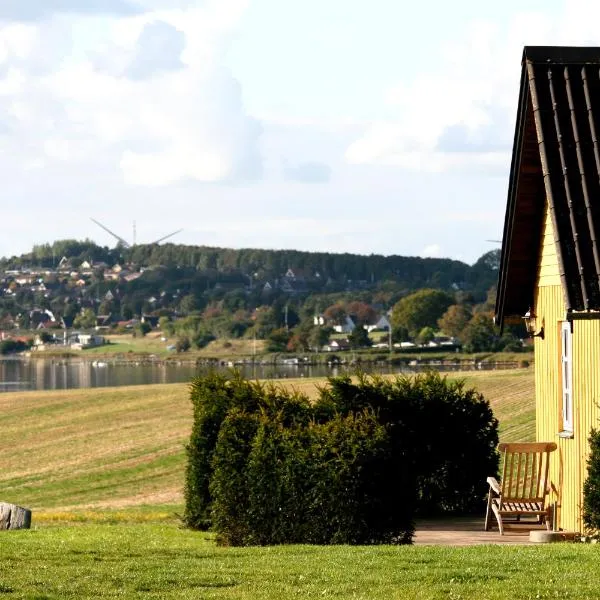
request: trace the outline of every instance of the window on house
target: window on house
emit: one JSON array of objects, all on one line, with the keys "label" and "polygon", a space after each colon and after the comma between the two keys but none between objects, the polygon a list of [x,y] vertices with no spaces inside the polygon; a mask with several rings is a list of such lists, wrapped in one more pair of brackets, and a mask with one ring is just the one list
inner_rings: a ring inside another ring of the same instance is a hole
[{"label": "window on house", "polygon": [[573,434],[573,397],[572,374],[572,326],[570,322],[562,322],[561,327],[561,356],[562,402],[562,433],[569,434]]}]

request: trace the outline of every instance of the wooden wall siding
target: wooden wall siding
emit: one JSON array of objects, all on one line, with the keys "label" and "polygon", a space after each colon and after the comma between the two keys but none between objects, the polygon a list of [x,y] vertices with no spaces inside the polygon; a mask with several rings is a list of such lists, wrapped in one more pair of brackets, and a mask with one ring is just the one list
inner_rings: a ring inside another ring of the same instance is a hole
[{"label": "wooden wall siding", "polygon": [[[573,440],[558,440],[558,434],[561,428],[561,396],[562,392],[560,376],[560,323],[566,313],[562,287],[558,285],[538,287],[536,291],[536,298],[534,310],[539,319],[543,320],[545,335],[544,339],[536,337],[534,342],[535,348],[535,382],[536,404],[536,440],[541,441],[556,442],[559,448],[551,455],[550,472],[550,480],[558,492],[562,492],[562,498],[553,494],[551,500],[564,504],[565,487],[563,481],[565,462],[565,445],[561,442]],[[559,526],[564,515],[558,512]]]},{"label": "wooden wall siding", "polygon": [[552,222],[550,214],[546,205],[544,220],[544,228],[542,236],[541,249],[541,255],[538,274],[538,286],[544,287],[549,286],[561,285],[559,266]]},{"label": "wooden wall siding", "polygon": [[544,321],[545,339],[535,338],[536,435],[537,441],[555,441],[559,447],[552,457],[550,469],[550,480],[560,495],[551,499],[559,502],[558,523],[560,528],[571,531],[583,531],[583,525],[581,516],[583,483],[587,474],[588,439],[591,428],[600,426],[600,412],[598,405],[600,398],[600,321],[574,321],[573,326],[572,351],[573,379],[573,438],[560,438],[559,433],[562,429],[562,399],[560,323],[565,319],[565,304],[561,286],[542,286],[537,289],[535,308],[536,315]]},{"label": "wooden wall siding", "polygon": [[575,321],[573,325],[573,376],[574,420],[574,440],[573,461],[578,464],[578,481],[579,487],[573,491],[574,512],[569,521],[575,530],[581,531],[583,526],[581,521],[582,491],[587,472],[586,462],[589,454],[589,445],[588,440],[591,429],[599,427],[600,411],[598,407],[600,396],[600,321],[596,320],[588,321]]}]

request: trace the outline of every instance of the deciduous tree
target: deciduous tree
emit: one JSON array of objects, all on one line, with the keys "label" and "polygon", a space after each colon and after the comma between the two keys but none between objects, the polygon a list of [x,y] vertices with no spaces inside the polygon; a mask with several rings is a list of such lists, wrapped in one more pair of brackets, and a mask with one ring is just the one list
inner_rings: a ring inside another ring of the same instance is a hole
[{"label": "deciduous tree", "polygon": [[376,311],[372,306],[364,302],[354,301],[348,304],[346,308],[348,314],[351,315],[357,325],[361,325],[368,324],[374,321],[376,317]]},{"label": "deciduous tree", "polygon": [[436,328],[437,322],[453,302],[453,298],[447,293],[440,290],[430,289],[422,289],[403,298],[393,307],[392,318],[392,325],[394,329],[407,328],[411,337],[416,337],[423,327],[429,327]]},{"label": "deciduous tree", "polygon": [[474,315],[465,328],[460,337],[465,351],[470,352],[480,352],[495,351],[499,349],[499,331],[494,324],[490,313],[485,313],[481,312]]},{"label": "deciduous tree", "polygon": [[445,334],[452,337],[459,337],[473,316],[470,307],[464,304],[456,304],[449,307],[448,309],[438,321],[438,325],[441,331]]},{"label": "deciduous tree", "polygon": [[348,314],[346,309],[343,304],[337,303],[330,306],[325,310],[323,314],[326,320],[334,324],[342,324],[345,320]]}]

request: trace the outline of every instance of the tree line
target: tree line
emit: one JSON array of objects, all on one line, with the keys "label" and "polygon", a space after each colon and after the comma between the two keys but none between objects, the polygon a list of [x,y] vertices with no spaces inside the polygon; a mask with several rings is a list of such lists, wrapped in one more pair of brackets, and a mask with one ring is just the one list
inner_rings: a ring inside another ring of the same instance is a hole
[{"label": "tree line", "polygon": [[[367,347],[372,341],[362,328],[393,307],[392,320],[394,341],[414,340],[425,343],[441,332],[460,339],[475,350],[489,350],[489,339],[501,340],[491,321],[489,297],[497,276],[499,251],[488,252],[473,265],[447,259],[261,250],[237,250],[167,244],[146,246],[102,248],[90,241],[64,240],[34,247],[31,253],[0,260],[0,319],[7,316],[18,317],[20,328],[35,328],[38,324],[35,310],[51,310],[56,317],[83,329],[96,326],[98,315],[111,315],[111,325],[150,314],[160,320],[161,329],[181,339],[181,347],[202,347],[214,339],[252,337],[268,341],[268,349],[274,351],[306,351],[323,346],[334,326],[350,315],[358,328],[348,337],[353,347]],[[52,270],[64,256],[73,270],[86,261],[96,266],[83,287],[77,287],[69,275],[58,271],[40,275],[45,289],[41,291],[27,285],[17,286],[6,272],[38,268]],[[103,272],[117,263],[142,272],[134,281],[106,280]],[[325,326],[316,326],[313,319],[318,313],[326,316]],[[458,334],[466,327],[472,333],[466,337]],[[504,340],[493,344],[502,347],[506,345]]]}]

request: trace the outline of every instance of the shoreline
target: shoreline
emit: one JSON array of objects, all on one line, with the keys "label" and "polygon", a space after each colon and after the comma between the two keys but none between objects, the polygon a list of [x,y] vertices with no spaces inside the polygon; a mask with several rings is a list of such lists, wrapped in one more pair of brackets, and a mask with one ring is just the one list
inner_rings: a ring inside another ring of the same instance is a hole
[{"label": "shoreline", "polygon": [[62,363],[102,363],[114,365],[154,365],[227,368],[254,366],[259,367],[348,367],[359,368],[363,366],[370,368],[377,367],[436,368],[443,370],[484,370],[526,369],[533,365],[534,360],[533,353],[508,354],[504,353],[485,353],[472,355],[450,356],[446,354],[422,353],[396,353],[384,355],[380,353],[321,353],[317,355],[311,354],[266,354],[258,356],[204,356],[180,354],[164,356],[149,352],[97,352],[85,355],[71,352],[31,351],[24,353],[0,356],[0,361],[33,361],[44,360]]}]

